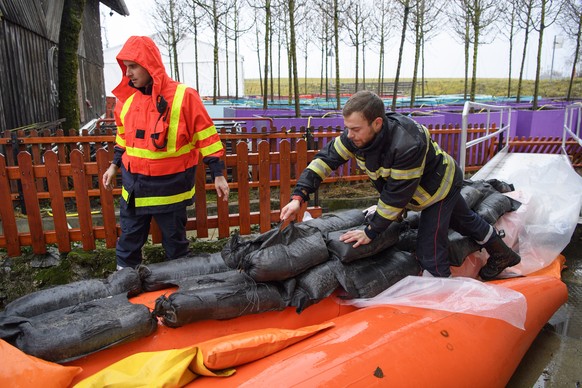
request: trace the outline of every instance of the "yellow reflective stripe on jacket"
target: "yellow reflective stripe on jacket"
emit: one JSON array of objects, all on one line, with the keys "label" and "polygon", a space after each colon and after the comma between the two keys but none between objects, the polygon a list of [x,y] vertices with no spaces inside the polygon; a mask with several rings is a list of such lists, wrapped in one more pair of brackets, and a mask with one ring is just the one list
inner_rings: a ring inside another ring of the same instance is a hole
[{"label": "yellow reflective stripe on jacket", "polygon": [[310,162],[310,163],[307,168],[311,170],[317,174],[322,180],[324,179],[331,174],[332,171],[331,167],[324,162],[320,159],[315,159]]},{"label": "yellow reflective stripe on jacket", "polygon": [[423,195],[418,188],[413,198],[420,204],[418,206],[411,204],[407,205],[407,209],[408,208],[415,211],[419,211],[436,202],[445,198],[448,194],[452,185],[454,178],[455,169],[455,165],[454,161],[450,155],[444,154],[445,158],[444,158],[443,162],[446,166],[445,174],[438,189],[432,197],[426,199],[427,194]]},{"label": "yellow reflective stripe on jacket", "polygon": [[[169,205],[191,199],[195,193],[195,186],[189,191],[169,196],[157,196],[147,197],[135,198],[135,207],[143,207],[156,206]],[[122,196],[126,202],[128,201],[129,195],[125,188],[122,188]]]},{"label": "yellow reflective stripe on jacket", "polygon": [[122,124],[121,126],[117,126],[116,137],[116,143],[120,146],[124,148],[126,147],[126,143],[125,138],[121,137],[125,132],[125,122],[124,124],[125,117],[132,103],[135,93],[126,100],[124,104],[120,113],[120,120]]},{"label": "yellow reflective stripe on jacket", "polygon": [[340,137],[338,137],[334,139],[334,148],[337,153],[346,161],[354,157],[354,154],[347,149],[344,145],[340,139]]},{"label": "yellow reflective stripe on jacket", "polygon": [[172,157],[177,157],[189,153],[194,148],[194,144],[188,144],[177,150],[177,136],[180,120],[181,106],[187,86],[183,84],[179,84],[176,90],[171,110],[171,114],[167,137],[166,151],[151,151],[151,150],[134,147],[126,147],[126,151],[128,155],[145,159],[162,159]]},{"label": "yellow reflective stripe on jacket", "polygon": [[204,147],[200,149],[200,153],[204,156],[210,155],[219,151],[223,148],[222,142],[218,141],[206,147]]},{"label": "yellow reflective stripe on jacket", "polygon": [[167,144],[166,148],[168,153],[176,153],[178,127],[180,121],[181,113],[181,109],[184,96],[187,86],[183,84],[178,84],[174,97],[172,105],[171,112],[170,121],[168,131]]},{"label": "yellow reflective stripe on jacket", "polygon": [[366,168],[365,161],[356,158],[356,161],[359,168],[367,175],[373,180],[379,180],[377,179],[382,178],[386,179],[391,176],[391,171],[393,171],[389,168],[381,167],[376,171],[371,171]]},{"label": "yellow reflective stripe on jacket", "polygon": [[212,124],[211,126],[201,131],[194,134],[192,142],[195,145],[198,141],[203,143],[205,139],[206,140],[215,136],[216,140],[212,143],[206,146],[200,147],[200,152],[203,157],[217,152],[223,149],[222,143],[217,135],[216,127]]},{"label": "yellow reflective stripe on jacket", "polygon": [[397,219],[397,218],[402,211],[402,208],[397,208],[389,205],[385,203],[381,200],[379,200],[376,212],[378,214],[382,217],[389,220],[393,220]]},{"label": "yellow reflective stripe on jacket", "polygon": [[[391,177],[394,179],[399,180],[403,180],[420,178],[422,175],[424,168],[424,161],[423,159],[423,163],[421,166],[411,169],[406,170],[392,169],[391,172]],[[425,157],[426,159],[426,154]]]}]

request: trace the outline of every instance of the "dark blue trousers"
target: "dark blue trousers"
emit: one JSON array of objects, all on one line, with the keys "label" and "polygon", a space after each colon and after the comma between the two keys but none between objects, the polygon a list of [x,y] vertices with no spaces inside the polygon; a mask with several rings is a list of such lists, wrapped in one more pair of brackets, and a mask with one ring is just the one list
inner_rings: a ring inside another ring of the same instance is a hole
[{"label": "dark blue trousers", "polygon": [[420,216],[416,254],[422,268],[426,270],[436,277],[447,277],[451,274],[448,256],[448,233],[449,227],[462,235],[470,237],[478,242],[485,240],[490,233],[491,227],[485,220],[469,208],[461,194],[463,177],[460,168],[456,166],[455,178],[449,193],[444,199],[422,210]]},{"label": "dark blue trousers", "polygon": [[160,228],[162,235],[162,243],[168,259],[175,259],[186,255],[189,251],[189,243],[186,237],[186,227],[187,217],[186,208],[180,209],[173,212],[156,214],[136,215],[132,209],[121,206],[120,213],[120,217],[121,235],[118,239],[116,249],[117,265],[124,267],[130,267],[134,268],[142,262],[142,253],[141,249],[147,240],[151,221],[153,217]]}]

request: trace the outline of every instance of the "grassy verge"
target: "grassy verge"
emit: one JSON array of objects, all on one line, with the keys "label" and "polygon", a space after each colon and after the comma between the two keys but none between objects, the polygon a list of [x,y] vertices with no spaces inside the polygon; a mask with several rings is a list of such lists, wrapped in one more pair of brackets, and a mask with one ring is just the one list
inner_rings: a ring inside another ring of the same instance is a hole
[{"label": "grassy verge", "polygon": [[[430,78],[426,80],[424,96],[437,95],[462,94],[464,91],[464,79],[442,78]],[[476,93],[498,97],[507,97],[508,80],[499,78],[484,78],[477,80]],[[539,95],[543,97],[554,98],[565,98],[567,94],[569,83],[569,79],[545,79],[540,81],[539,91]],[[321,83],[319,78],[299,79],[300,94],[321,94],[325,94],[325,89],[320,93],[320,85]],[[258,79],[245,79],[245,94],[248,96],[261,95],[260,82]],[[521,96],[532,96],[534,89],[534,80],[523,80]],[[582,79],[575,79],[572,91],[573,98],[582,98]],[[281,96],[288,96],[288,84],[287,79],[281,79]],[[517,95],[518,80],[512,78],[511,87],[511,96]],[[274,93],[278,96],[278,80],[274,79]],[[356,80],[347,78],[339,80],[342,83],[352,83]],[[422,97],[422,92],[419,86],[417,89],[417,97]],[[411,79],[401,79],[402,82],[411,81]],[[375,82],[375,79],[368,79],[367,82]],[[392,82],[392,79],[386,79],[385,82]]]}]

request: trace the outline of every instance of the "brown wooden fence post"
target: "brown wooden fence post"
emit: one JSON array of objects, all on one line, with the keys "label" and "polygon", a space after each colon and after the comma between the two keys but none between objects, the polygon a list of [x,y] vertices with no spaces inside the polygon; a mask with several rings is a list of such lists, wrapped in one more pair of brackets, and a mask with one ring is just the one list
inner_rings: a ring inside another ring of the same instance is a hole
[{"label": "brown wooden fence post", "polygon": [[260,207],[259,224],[261,233],[268,232],[271,228],[271,212],[270,205],[271,207],[270,190],[270,164],[269,141],[261,141],[259,144],[259,195]]},{"label": "brown wooden fence post", "polygon": [[52,151],[47,151],[44,155],[48,187],[51,200],[51,206],[53,222],[58,246],[60,252],[69,252],[71,249],[71,244],[69,232],[69,226],[67,220],[65,204],[63,192],[61,184],[61,174],[60,174],[58,158],[57,154]]},{"label": "brown wooden fence post", "polygon": [[104,173],[106,172],[110,165],[110,153],[102,148],[97,151],[96,155],[98,170],[98,178],[100,193],[100,200],[105,236],[106,248],[114,248],[116,245],[118,235],[117,230],[114,204],[113,197],[113,190],[107,190],[103,185],[102,178]]},{"label": "brown wooden fence post", "polygon": [[207,202],[206,191],[205,187],[206,183],[206,168],[201,157],[197,166],[195,186],[195,205],[196,223],[197,237],[202,238],[208,238]]},{"label": "brown wooden fence post", "polygon": [[[219,198],[217,193],[217,211],[218,233],[220,238],[227,238],[230,234],[229,210],[229,206],[228,201],[224,201],[223,198]],[[226,165],[226,155],[223,155],[221,159]],[[227,170],[225,167],[224,173],[226,178],[228,179]],[[240,142],[243,144],[246,146],[246,142]]]},{"label": "brown wooden fence post", "polygon": [[236,165],[238,174],[237,181],[238,208],[239,218],[239,229],[241,234],[246,235],[251,233],[251,222],[250,195],[249,197],[250,189],[248,175],[249,168],[248,151],[246,144],[239,143],[237,146],[237,156]]},{"label": "brown wooden fence post", "polygon": [[88,186],[86,170],[83,154],[80,150],[73,150],[70,155],[71,165],[71,172],[73,179],[78,218],[81,234],[81,240],[83,245],[83,249],[87,251],[92,250],[96,248],[92,222],[90,201],[87,188]]},{"label": "brown wooden fence post", "polygon": [[27,216],[33,251],[36,254],[43,254],[47,252],[38,197],[35,182],[34,172],[31,155],[27,152],[20,152],[17,159],[21,177],[22,191],[26,208],[26,212]]},{"label": "brown wooden fence post", "polygon": [[0,203],[3,203],[0,207],[0,218],[2,221],[2,226],[8,254],[10,257],[22,255],[21,246],[19,240],[18,231],[10,189],[10,181],[8,177],[8,173],[5,156],[0,154]]},{"label": "brown wooden fence post", "polygon": [[289,201],[291,194],[291,185],[290,181],[291,175],[291,151],[290,142],[287,140],[282,140],[280,143],[280,148],[279,152],[280,158],[280,181],[279,200],[280,204],[279,208],[282,209]]}]

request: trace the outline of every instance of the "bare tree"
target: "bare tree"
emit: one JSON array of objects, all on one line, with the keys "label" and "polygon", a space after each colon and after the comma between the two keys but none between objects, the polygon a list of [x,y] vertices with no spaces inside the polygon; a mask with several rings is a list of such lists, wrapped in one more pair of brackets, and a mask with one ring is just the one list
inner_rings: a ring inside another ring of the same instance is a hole
[{"label": "bare tree", "polygon": [[[445,6],[449,3],[441,0],[420,0],[423,5],[421,8],[422,14],[419,31],[420,35],[420,54],[422,58],[421,63],[421,89],[422,97],[425,97],[425,92],[424,53],[426,42],[433,38],[441,25],[442,19],[445,10]],[[418,76],[416,74],[412,87],[415,91]]]},{"label": "bare tree", "polygon": [[331,38],[333,35],[333,13],[333,4],[326,0],[317,0],[316,2],[320,27],[319,32],[319,37],[322,62],[321,69],[320,94],[323,94],[323,89],[325,86],[325,97],[327,102],[329,99],[331,71],[328,71],[330,65],[329,61],[334,55],[333,45],[331,42]]},{"label": "bare tree", "polygon": [[524,31],[524,40],[521,63],[520,67],[520,71],[516,96],[516,102],[520,102],[521,99],[522,83],[527,51],[528,41],[530,31],[532,23],[532,14],[535,0],[520,0],[519,7],[520,12],[517,13],[519,25]]},{"label": "bare tree", "polygon": [[333,20],[334,46],[333,48],[335,52],[335,65],[336,69],[335,78],[335,83],[336,105],[336,109],[339,110],[341,109],[340,91],[340,85],[339,48],[339,34],[340,20],[339,16],[340,12],[339,3],[340,0],[333,0]]},{"label": "bare tree", "polygon": [[293,93],[295,96],[295,116],[300,118],[301,114],[301,108],[299,105],[299,80],[297,77],[297,41],[295,35],[295,14],[296,10],[295,5],[295,0],[288,0],[289,20],[289,38],[290,40],[289,49],[291,57],[291,63],[293,66]]},{"label": "bare tree", "polygon": [[471,0],[456,0],[449,9],[448,16],[453,33],[454,31],[454,36],[460,40],[464,47],[464,99],[467,99],[468,93],[469,53],[470,46],[472,39],[472,31],[470,27],[470,17],[468,12],[466,12],[468,7],[467,3]]},{"label": "bare tree", "polygon": [[361,0],[352,0],[348,5],[345,13],[346,18],[347,44],[355,48],[356,55],[355,58],[355,91],[357,92],[359,88],[359,62],[362,43],[364,39],[363,34],[363,26],[368,23],[370,16],[367,12]]},{"label": "bare tree", "polygon": [[514,40],[519,30],[517,15],[519,11],[519,6],[520,0],[508,0],[504,5],[500,13],[502,22],[509,26],[509,30],[501,27],[500,32],[507,37],[509,44],[508,76],[507,97],[511,97],[512,73],[513,51]]},{"label": "bare tree", "polygon": [[199,25],[203,23],[203,19],[199,12],[200,5],[199,5],[198,1],[194,0],[189,3],[189,5],[191,12],[186,14],[186,19],[188,22],[188,30],[193,34],[194,40],[194,49],[195,77],[195,86],[198,91],[199,89],[199,64],[198,35],[198,31]]},{"label": "bare tree", "polygon": [[572,94],[573,82],[576,75],[576,66],[579,60],[580,55],[582,31],[582,3],[577,0],[566,0],[564,17],[562,20],[561,26],[563,30],[569,38],[575,41],[575,48],[572,68],[567,95],[567,100],[570,101]]},{"label": "bare tree", "polygon": [[264,78],[263,101],[263,109],[268,109],[268,93],[269,67],[270,45],[269,45],[271,33],[271,0],[265,0],[264,6],[265,18],[265,24],[264,22],[265,29],[264,46],[265,50],[264,73]]},{"label": "bare tree", "polygon": [[536,70],[536,74],[534,84],[534,93],[532,105],[533,110],[537,109],[538,105],[538,97],[541,66],[541,60],[543,41],[543,36],[545,29],[554,23],[560,13],[563,3],[559,0],[538,0],[537,7],[539,14],[539,24],[533,23],[532,25],[534,30],[538,31],[538,49],[536,63],[537,63]]},{"label": "bare tree", "polygon": [[152,17],[156,21],[154,25],[161,43],[161,47],[167,48],[171,64],[170,74],[175,80],[180,81],[179,63],[178,56],[178,44],[185,36],[187,29],[187,23],[180,22],[185,19],[183,13],[183,9],[177,0],[161,0],[156,2]]},{"label": "bare tree", "polygon": [[397,98],[398,90],[398,86],[401,68],[404,44],[406,36],[406,30],[411,7],[415,6],[414,5],[414,1],[408,0],[397,0],[403,6],[403,10],[404,14],[403,18],[401,34],[399,51],[398,60],[394,85],[393,95],[391,108],[394,112],[396,109]]},{"label": "bare tree", "polygon": [[371,34],[369,40],[378,45],[378,78],[377,89],[376,91],[378,95],[382,95],[386,92],[383,90],[384,82],[385,61],[386,43],[388,41],[392,26],[390,15],[393,11],[391,0],[381,0],[372,4],[372,15],[374,15],[372,18],[373,29],[367,26],[363,27],[367,34]]},{"label": "bare tree", "polygon": [[478,52],[479,44],[483,43],[482,38],[497,19],[499,11],[499,2],[496,0],[472,0],[468,2],[468,12],[471,18],[469,18],[473,32],[473,43],[472,75],[470,97],[471,101],[475,101],[476,91],[477,74]]}]

